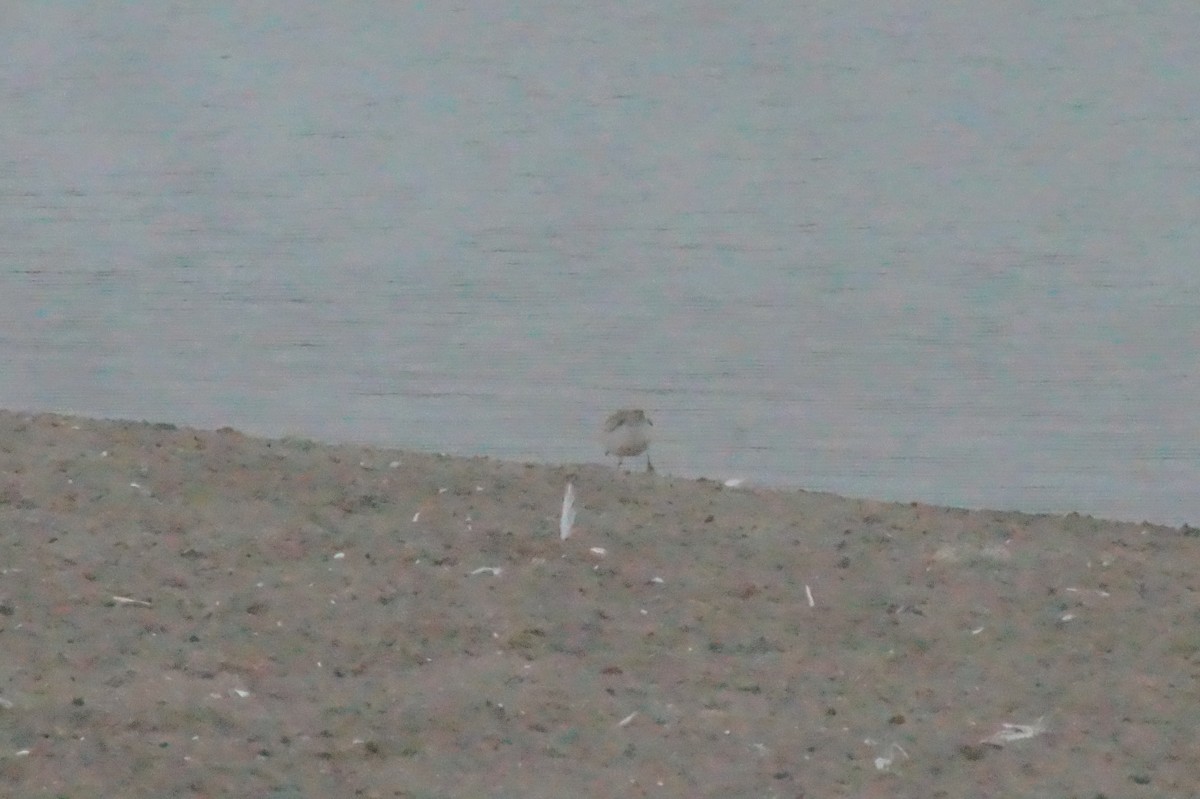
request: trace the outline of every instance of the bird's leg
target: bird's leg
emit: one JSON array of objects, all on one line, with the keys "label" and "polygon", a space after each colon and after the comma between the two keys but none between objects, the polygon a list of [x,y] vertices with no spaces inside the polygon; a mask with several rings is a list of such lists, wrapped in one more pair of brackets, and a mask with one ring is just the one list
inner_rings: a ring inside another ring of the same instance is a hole
[{"label": "bird's leg", "polygon": [[647,473],[652,473],[655,471],[653,466],[650,460],[650,458],[647,451],[647,470],[646,468]]}]

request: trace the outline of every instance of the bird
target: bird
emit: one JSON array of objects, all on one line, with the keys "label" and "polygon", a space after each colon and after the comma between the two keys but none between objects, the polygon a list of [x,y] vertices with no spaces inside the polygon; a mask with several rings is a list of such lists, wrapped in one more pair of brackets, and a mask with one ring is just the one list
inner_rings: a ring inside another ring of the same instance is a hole
[{"label": "bird", "polygon": [[649,428],[652,422],[642,409],[622,409],[614,412],[606,419],[603,429],[603,441],[605,448],[605,455],[617,455],[619,469],[625,457],[632,457],[646,452],[647,472],[654,472],[647,450],[651,441]]}]

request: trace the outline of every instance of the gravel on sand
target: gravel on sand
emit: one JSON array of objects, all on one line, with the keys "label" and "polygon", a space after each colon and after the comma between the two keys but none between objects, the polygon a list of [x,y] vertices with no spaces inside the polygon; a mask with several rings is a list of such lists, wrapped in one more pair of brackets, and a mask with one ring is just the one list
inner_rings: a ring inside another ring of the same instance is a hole
[{"label": "gravel on sand", "polygon": [[[0,411],[0,795],[26,797],[769,797],[1200,797],[1200,529],[887,503],[799,491],[749,489],[590,465],[523,464],[197,430],[159,424]],[[569,539],[559,534],[567,481],[574,481],[576,517]]]}]

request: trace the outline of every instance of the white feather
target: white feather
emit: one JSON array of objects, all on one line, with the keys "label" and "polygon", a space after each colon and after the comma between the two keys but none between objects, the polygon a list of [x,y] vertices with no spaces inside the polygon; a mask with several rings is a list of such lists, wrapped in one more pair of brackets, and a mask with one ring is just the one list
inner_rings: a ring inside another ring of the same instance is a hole
[{"label": "white feather", "polygon": [[560,525],[560,531],[561,539],[564,540],[570,536],[575,518],[575,510],[574,506],[575,494],[572,482],[568,482],[563,501],[562,511]]}]

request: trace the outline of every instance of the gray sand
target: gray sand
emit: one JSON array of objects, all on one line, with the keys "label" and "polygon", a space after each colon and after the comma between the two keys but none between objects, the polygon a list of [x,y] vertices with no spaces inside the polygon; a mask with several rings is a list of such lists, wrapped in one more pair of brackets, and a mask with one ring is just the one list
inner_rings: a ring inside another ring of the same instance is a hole
[{"label": "gray sand", "polygon": [[[8,796],[247,797],[561,797],[565,796],[760,797],[1197,797],[1196,732],[1200,659],[1200,532],[1071,516],[1040,516],[882,503],[797,491],[741,490],[594,465],[553,467],[279,440],[150,424],[0,412],[0,786]],[[557,521],[565,484],[573,476],[578,494],[576,532],[560,542]],[[1040,720],[1044,733],[999,745],[984,739]]]}]

